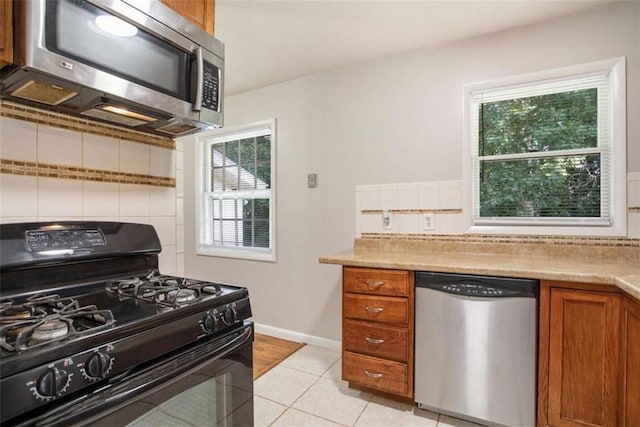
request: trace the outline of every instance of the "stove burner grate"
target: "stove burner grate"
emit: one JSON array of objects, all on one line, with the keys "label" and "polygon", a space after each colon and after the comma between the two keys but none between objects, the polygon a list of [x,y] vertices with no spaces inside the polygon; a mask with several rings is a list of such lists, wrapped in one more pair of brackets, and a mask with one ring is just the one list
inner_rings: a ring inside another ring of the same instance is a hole
[{"label": "stove burner grate", "polygon": [[115,280],[108,283],[106,287],[107,291],[115,293],[122,296],[134,298],[156,303],[170,307],[175,308],[199,301],[205,296],[213,295],[214,296],[222,294],[221,286],[215,283],[202,281],[191,279],[160,275],[155,271],[144,277],[134,277],[121,280]]},{"label": "stove burner grate", "polygon": [[1,302],[0,307],[0,348],[12,352],[25,350],[64,338],[109,327],[115,324],[115,320],[110,310],[98,310],[95,305],[80,307],[78,301],[72,298],[62,298],[57,295],[37,295],[29,298],[22,304],[15,304],[11,301]]}]

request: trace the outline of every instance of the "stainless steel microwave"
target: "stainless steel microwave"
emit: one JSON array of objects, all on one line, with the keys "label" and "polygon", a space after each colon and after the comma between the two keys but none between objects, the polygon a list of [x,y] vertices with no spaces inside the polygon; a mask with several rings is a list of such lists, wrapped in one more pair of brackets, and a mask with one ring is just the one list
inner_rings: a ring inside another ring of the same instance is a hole
[{"label": "stainless steel microwave", "polygon": [[124,126],[140,131],[174,137],[223,125],[224,44],[157,0],[20,0],[14,4],[14,63],[3,68],[1,74],[1,97],[6,100]]}]

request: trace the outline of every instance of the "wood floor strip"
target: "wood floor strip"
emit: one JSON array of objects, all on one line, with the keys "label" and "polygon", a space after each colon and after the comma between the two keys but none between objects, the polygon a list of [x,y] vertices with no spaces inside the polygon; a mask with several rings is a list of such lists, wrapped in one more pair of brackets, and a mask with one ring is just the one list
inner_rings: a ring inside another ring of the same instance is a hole
[{"label": "wood floor strip", "polygon": [[254,380],[258,378],[296,351],[305,346],[305,343],[298,343],[273,337],[266,335],[256,333],[253,349],[254,356],[253,365],[253,374]]}]

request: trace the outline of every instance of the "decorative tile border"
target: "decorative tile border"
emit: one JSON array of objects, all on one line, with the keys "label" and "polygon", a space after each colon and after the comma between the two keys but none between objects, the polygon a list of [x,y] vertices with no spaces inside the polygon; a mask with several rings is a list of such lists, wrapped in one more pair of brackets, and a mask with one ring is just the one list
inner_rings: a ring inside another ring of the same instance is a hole
[{"label": "decorative tile border", "polygon": [[425,235],[421,234],[362,233],[361,239],[367,239],[407,241],[409,240],[428,241],[470,243],[523,243],[557,245],[579,245],[602,246],[629,247],[640,247],[640,239],[618,238],[581,237],[565,236],[506,235],[474,235],[468,234],[464,235],[436,234]]},{"label": "decorative tile border", "polygon": [[[461,214],[463,213],[462,209],[390,209],[386,212],[397,214],[421,214],[425,213],[442,214]],[[361,215],[379,215],[383,214],[384,210],[380,209],[376,209],[374,210],[361,210]],[[628,212],[640,212],[640,207],[628,207]]]},{"label": "decorative tile border", "polygon": [[[462,214],[462,209],[390,209],[386,212],[397,214],[421,214],[425,213],[444,214]],[[379,215],[383,214],[384,210],[380,209],[374,210],[363,210],[360,212],[364,215]]]},{"label": "decorative tile border", "polygon": [[56,165],[33,162],[29,162],[4,159],[0,159],[0,172],[8,174],[67,179],[129,184],[147,185],[161,187],[176,187],[176,178],[160,177],[150,175],[126,173],[61,165]]},{"label": "decorative tile border", "polygon": [[41,124],[76,131],[111,137],[175,150],[175,143],[173,139],[156,135],[142,133],[124,128],[72,116],[68,116],[50,111],[35,108],[5,101],[0,101],[0,116],[22,120],[34,123]]}]

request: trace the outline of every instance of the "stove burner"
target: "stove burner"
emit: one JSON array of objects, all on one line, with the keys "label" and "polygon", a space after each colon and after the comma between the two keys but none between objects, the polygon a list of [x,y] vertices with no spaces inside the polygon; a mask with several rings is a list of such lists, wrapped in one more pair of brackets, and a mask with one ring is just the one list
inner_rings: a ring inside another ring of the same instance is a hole
[{"label": "stove burner", "polygon": [[49,341],[66,336],[69,332],[69,325],[65,322],[59,319],[51,319],[45,320],[33,329],[30,339],[35,342]]},{"label": "stove burner", "polygon": [[115,320],[110,310],[97,310],[96,306],[90,306],[80,307],[77,300],[70,298],[62,298],[57,295],[36,295],[29,298],[22,304],[15,304],[11,301],[3,302],[0,306],[0,347],[11,352],[21,351],[67,337],[75,336],[86,331],[92,331],[111,326],[115,324]]},{"label": "stove burner", "polygon": [[170,276],[159,275],[155,270],[144,278],[136,277],[112,281],[107,284],[106,290],[122,296],[130,297],[160,304],[169,307],[175,308],[198,301],[207,296],[216,296],[222,294],[222,290],[219,284],[214,283]]},{"label": "stove burner", "polygon": [[185,304],[189,302],[196,300],[196,292],[191,289],[179,289],[175,290],[171,290],[166,293],[167,302],[175,304]]}]

